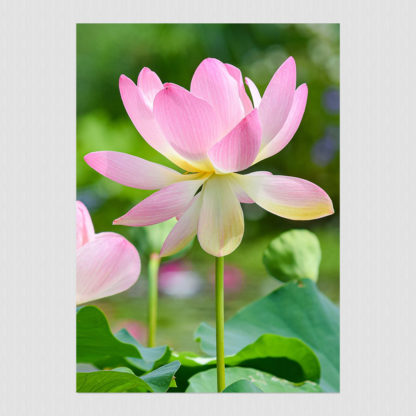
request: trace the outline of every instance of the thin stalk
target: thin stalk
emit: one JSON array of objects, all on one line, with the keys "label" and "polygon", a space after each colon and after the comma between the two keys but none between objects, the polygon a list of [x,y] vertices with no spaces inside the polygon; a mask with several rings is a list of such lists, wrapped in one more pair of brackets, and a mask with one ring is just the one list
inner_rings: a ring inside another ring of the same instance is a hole
[{"label": "thin stalk", "polygon": [[158,253],[152,253],[149,258],[148,271],[148,279],[149,283],[148,290],[148,347],[154,347],[155,343],[157,324],[157,313],[158,291],[158,275],[160,263],[160,257]]},{"label": "thin stalk", "polygon": [[222,392],[225,388],[225,372],[224,349],[224,257],[216,257],[215,264],[215,287],[216,309],[216,350],[217,372],[217,391]]}]

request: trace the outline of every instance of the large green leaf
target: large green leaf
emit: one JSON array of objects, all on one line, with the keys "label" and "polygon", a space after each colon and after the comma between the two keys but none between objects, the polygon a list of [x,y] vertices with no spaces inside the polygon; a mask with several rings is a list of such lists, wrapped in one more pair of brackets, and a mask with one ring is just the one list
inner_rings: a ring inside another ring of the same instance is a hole
[{"label": "large green leaf", "polygon": [[[226,388],[232,384],[243,379],[249,381],[262,391],[267,392],[320,392],[321,390],[319,386],[313,382],[307,381],[303,383],[295,384],[286,380],[280,379],[273,375],[252,368],[232,367],[225,368],[225,380]],[[217,376],[216,369],[211,369],[198,373],[189,379],[189,386],[185,392],[196,392],[200,393],[205,392],[217,392]]]},{"label": "large green leaf", "polygon": [[108,358],[113,356],[118,357],[131,357],[142,358],[140,353],[135,346],[120,341],[112,334],[108,323],[104,314],[96,306],[85,306],[77,311],[77,362],[90,363],[94,363],[99,360]]},{"label": "large green leaf", "polygon": [[296,229],[285,232],[270,242],[263,255],[263,262],[268,272],[274,277],[282,281],[287,281],[295,279],[308,278],[317,281],[319,273],[319,267],[321,260],[321,250],[319,241],[315,234],[307,230]]},{"label": "large green leaf", "polygon": [[264,392],[260,389],[253,383],[247,380],[242,379],[238,381],[231,384],[223,390],[223,393],[261,393]]},{"label": "large green leaf", "polygon": [[174,375],[180,365],[179,361],[175,361],[161,367],[154,371],[140,377],[136,376],[129,368],[118,368],[108,371],[101,371],[85,373],[77,373],[77,392],[166,392],[171,384]]},{"label": "large green leaf", "polygon": [[[320,368],[319,361],[315,354],[305,343],[298,339],[294,338],[288,338],[273,334],[264,334],[252,343],[246,346],[236,353],[225,356],[225,365],[230,366],[250,367],[265,371],[277,376],[291,381],[298,382],[308,380],[317,381],[320,377]],[[198,357],[196,354],[187,352],[177,353],[173,352],[171,359],[178,359],[181,363],[181,367],[177,374],[178,384],[179,387],[186,387],[186,381],[194,374],[198,372],[203,371],[216,365],[216,357]]]},{"label": "large green leaf", "polygon": [[139,377],[134,374],[130,369],[124,368],[117,368],[110,371],[101,371],[85,373],[77,373],[77,392],[150,392],[151,390],[149,386]]},{"label": "large green leaf", "polygon": [[[264,334],[276,334],[284,337],[299,338],[315,352],[321,364],[321,375],[320,384],[325,391],[339,391],[339,309],[322,294],[318,290],[314,282],[309,279],[288,282],[263,298],[249,305],[240,311],[225,324],[225,355],[235,354],[248,345],[253,343],[258,337]],[[215,355],[215,329],[202,323],[195,333],[196,340],[200,341],[202,350],[209,355]]]},{"label": "large green leaf", "polygon": [[174,361],[140,377],[150,386],[154,392],[163,392],[167,390],[171,384],[174,375],[180,366],[180,361]]},{"label": "large green leaf", "polygon": [[145,371],[149,371],[159,367],[165,364],[169,361],[171,355],[171,351],[169,347],[165,346],[161,346],[150,348],[145,347],[138,343],[136,339],[130,335],[128,331],[124,329],[115,334],[116,338],[125,343],[133,345],[138,349],[142,357],[141,359],[132,357],[126,357],[126,361],[130,364],[136,367]]},{"label": "large green leaf", "polygon": [[94,364],[98,368],[111,368],[124,366],[131,368],[137,372],[146,372],[158,367],[168,362],[170,357],[170,349],[166,346],[151,348],[147,348],[140,345],[126,330],[122,330],[114,336],[111,332],[109,325],[104,314],[96,306],[86,306],[79,309],[77,313],[77,362]]}]

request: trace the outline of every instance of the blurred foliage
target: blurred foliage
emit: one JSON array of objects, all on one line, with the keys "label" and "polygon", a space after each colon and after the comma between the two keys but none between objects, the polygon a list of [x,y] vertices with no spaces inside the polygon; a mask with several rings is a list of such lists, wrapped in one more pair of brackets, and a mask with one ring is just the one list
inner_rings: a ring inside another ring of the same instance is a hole
[{"label": "blurred foliage", "polygon": [[298,280],[296,279],[308,278],[316,282],[319,275],[319,267],[321,260],[321,251],[319,241],[316,235],[308,230],[291,230],[284,232],[270,242],[263,255],[263,262],[270,275],[281,281]]},{"label": "blurred foliage", "polygon": [[[255,165],[251,170],[267,170],[273,173],[299,177],[312,181],[327,191],[334,203],[335,215],[310,222],[296,222],[283,219],[268,213],[254,205],[243,204],[246,222],[246,229],[243,241],[239,249],[227,257],[227,263],[237,265],[244,270],[247,282],[244,292],[226,305],[231,312],[276,286],[277,282],[269,277],[262,263],[263,251],[271,240],[283,231],[293,228],[306,228],[315,232],[320,240],[322,251],[319,285],[335,302],[339,300],[339,24],[77,24],[77,197],[85,203],[90,211],[97,232],[110,231],[121,233],[132,241],[137,241],[138,235],[137,228],[112,226],[112,222],[152,192],[124,187],[101,176],[86,165],[82,157],[89,152],[103,150],[121,151],[172,167],[172,163],[159,154],[143,140],[131,122],[121,102],[118,87],[118,78],[122,73],[136,81],[139,72],[145,65],[155,71],[163,82],[173,82],[188,88],[194,71],[205,57],[214,57],[238,67],[255,82],[262,94],[275,71],[288,56],[294,56],[297,66],[297,84],[308,83],[309,93],[305,114],[297,133],[287,147],[278,154]],[[165,315],[167,320],[160,334],[164,342],[185,347],[180,338],[185,334],[169,321],[170,308],[176,307],[179,301],[166,298],[160,302],[160,315],[162,323]],[[208,278],[212,271],[212,259],[204,253],[196,242],[187,258],[201,275]],[[128,293],[101,301],[101,307],[110,311],[116,303],[122,305],[117,315],[131,317],[132,311],[125,300]],[[206,312],[206,308],[213,308],[210,288],[205,292],[206,300],[196,299],[180,300]],[[210,320],[193,312],[182,326],[188,331],[195,328],[199,319]],[[133,315],[144,322],[146,318],[135,309]],[[143,276],[137,285],[145,286]],[[143,313],[145,314],[145,301],[143,296]],[[190,344],[193,338],[186,332]]]}]

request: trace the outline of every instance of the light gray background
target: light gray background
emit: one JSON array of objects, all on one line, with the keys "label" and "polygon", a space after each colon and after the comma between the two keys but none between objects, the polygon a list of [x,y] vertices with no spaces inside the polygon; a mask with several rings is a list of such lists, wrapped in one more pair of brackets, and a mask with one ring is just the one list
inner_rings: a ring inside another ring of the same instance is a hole
[{"label": "light gray background", "polygon": [[[5,415],[233,415],[406,415],[415,414],[411,397],[415,390],[414,325],[415,270],[411,265],[416,257],[414,239],[415,232],[414,167],[415,147],[414,114],[410,124],[410,112],[414,113],[415,87],[410,65],[414,57],[414,29],[410,1],[322,1],[263,1],[259,0],[161,1],[12,1],[1,1],[0,56],[1,183],[0,251],[2,286],[0,290],[1,332],[0,414]],[[341,313],[342,322],[341,393],[313,395],[203,395],[75,394],[75,356],[75,204],[75,26],[79,22],[341,22],[341,232],[342,236]]]}]

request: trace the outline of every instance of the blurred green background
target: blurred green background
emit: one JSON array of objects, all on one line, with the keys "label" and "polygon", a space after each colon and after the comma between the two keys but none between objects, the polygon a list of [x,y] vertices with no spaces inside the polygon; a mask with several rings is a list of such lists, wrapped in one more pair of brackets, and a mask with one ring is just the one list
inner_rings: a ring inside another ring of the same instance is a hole
[{"label": "blurred green background", "polygon": [[[85,203],[91,214],[96,232],[113,231],[122,234],[138,246],[138,229],[112,225],[112,221],[126,212],[152,192],[124,187],[105,178],[89,168],[83,160],[83,156],[91,151],[108,150],[121,151],[172,167],[173,165],[149,146],[141,137],[131,122],[123,106],[118,89],[118,78],[123,73],[135,81],[142,67],[147,66],[157,73],[163,82],[173,82],[189,88],[193,72],[205,57],[214,57],[236,66],[256,83],[262,94],[275,71],[287,57],[292,55],[296,60],[298,85],[304,82],[308,83],[309,93],[305,114],[298,131],[287,147],[278,154],[257,164],[252,170],[266,170],[278,174],[301,177],[317,184],[327,191],[334,203],[335,216],[309,222],[296,222],[283,219],[268,213],[254,205],[243,204],[246,227],[242,245],[225,259],[230,268],[226,273],[226,318],[232,316],[240,308],[278,286],[279,282],[268,276],[262,262],[262,254],[270,240],[289,228],[307,228],[317,234],[322,248],[322,260],[318,285],[322,291],[334,301],[339,302],[339,24],[77,24],[77,198]],[[193,339],[193,332],[202,320],[214,325],[215,319],[213,288],[213,258],[203,252],[196,241],[191,250],[180,262],[162,265],[159,312],[158,344],[168,344],[178,350],[199,350]],[[146,257],[142,255],[142,273],[137,284],[125,293],[95,302],[107,315],[114,330],[126,325],[144,343],[146,339],[147,294]]]}]

